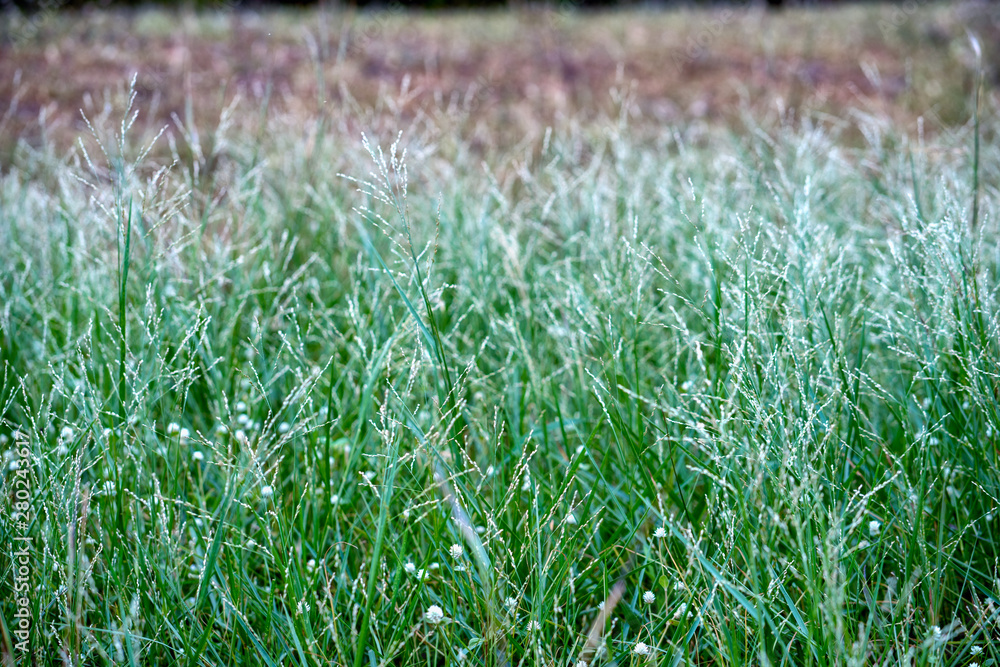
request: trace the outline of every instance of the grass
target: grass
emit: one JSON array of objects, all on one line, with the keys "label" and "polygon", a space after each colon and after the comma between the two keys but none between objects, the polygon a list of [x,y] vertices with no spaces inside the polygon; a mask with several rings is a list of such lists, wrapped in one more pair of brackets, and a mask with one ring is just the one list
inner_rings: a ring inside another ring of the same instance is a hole
[{"label": "grass", "polygon": [[[761,119],[745,109],[740,123],[706,133],[700,124],[641,125],[628,94],[613,112],[482,154],[471,147],[483,134],[466,116],[380,123],[363,139],[352,114],[309,116],[234,104],[215,127],[180,120],[157,140],[126,88],[70,149],[20,139],[0,179],[0,407],[5,450],[0,541],[30,537],[31,646],[39,664],[457,665],[994,664],[1000,655],[1000,518],[1000,252],[997,205],[1000,176],[996,94],[984,83],[966,123],[932,136],[913,135],[881,114],[799,114]],[[7,664],[18,662],[14,547],[0,559],[0,652]],[[15,482],[30,480],[30,521],[18,526]]]}]

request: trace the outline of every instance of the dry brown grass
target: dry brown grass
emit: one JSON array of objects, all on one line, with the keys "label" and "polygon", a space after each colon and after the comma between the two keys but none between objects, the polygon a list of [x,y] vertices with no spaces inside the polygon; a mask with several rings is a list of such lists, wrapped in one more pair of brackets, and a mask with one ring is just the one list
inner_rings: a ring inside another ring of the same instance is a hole
[{"label": "dry brown grass", "polygon": [[[68,144],[84,129],[79,110],[98,115],[114,92],[136,72],[142,120],[152,129],[190,117],[198,127],[215,126],[224,107],[238,97],[245,110],[263,108],[304,118],[323,112],[349,129],[447,118],[475,150],[536,140],[547,126],[616,117],[626,94],[636,130],[701,120],[732,125],[747,110],[757,116],[795,112],[844,120],[857,111],[889,116],[909,129],[921,115],[928,131],[967,121],[971,75],[966,30],[975,30],[988,48],[988,77],[996,82],[1000,10],[985,4],[917,5],[909,14],[900,6],[860,6],[768,13],[759,9],[578,15],[533,11],[486,14],[406,15],[391,12],[360,14],[300,11],[176,14],[162,12],[58,14],[41,18],[29,31],[15,15],[4,16],[0,55],[0,100],[11,100],[0,130],[6,150],[18,139]],[[252,128],[259,114],[239,113],[232,122]]]}]

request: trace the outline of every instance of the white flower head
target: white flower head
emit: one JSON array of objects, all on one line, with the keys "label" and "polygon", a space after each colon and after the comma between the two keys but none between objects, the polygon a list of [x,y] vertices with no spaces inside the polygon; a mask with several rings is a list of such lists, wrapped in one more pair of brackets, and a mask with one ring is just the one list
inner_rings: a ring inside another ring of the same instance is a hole
[{"label": "white flower head", "polygon": [[237,412],[245,412],[247,409],[247,405],[244,401],[240,401],[236,403],[235,408]]},{"label": "white flower head", "polygon": [[192,459],[195,461],[203,461],[205,457],[203,453],[203,452],[196,450],[192,453]]},{"label": "white flower head", "polygon": [[455,559],[461,558],[464,554],[464,549],[461,545],[456,543],[451,546],[449,550],[451,556]]},{"label": "white flower head", "polygon": [[877,520],[871,520],[869,523],[869,532],[870,536],[875,537],[880,533],[881,527],[881,523]]},{"label": "white flower head", "polygon": [[566,523],[570,525],[576,525],[578,522],[576,517],[573,513],[569,513],[566,518]]},{"label": "white flower head", "polygon": [[264,485],[261,490],[261,494],[263,498],[269,498],[273,496],[274,490],[271,485]]},{"label": "white flower head", "polygon": [[441,607],[437,605],[431,605],[425,613],[424,617],[427,622],[433,624],[440,624],[444,619],[444,613]]},{"label": "white flower head", "polygon": [[970,654],[973,655],[980,655],[983,651],[983,647],[978,645],[973,645],[970,649]]},{"label": "white flower head", "polygon": [[291,427],[288,422],[280,422],[277,428],[279,434],[284,434],[288,433]]},{"label": "white flower head", "polygon": [[527,631],[529,632],[536,631],[540,630],[541,627],[538,621],[534,620],[530,620],[527,626]]},{"label": "white flower head", "polygon": [[409,574],[415,574],[417,569],[413,562],[407,562],[404,566],[404,571]]},{"label": "white flower head", "polygon": [[654,537],[658,539],[662,539],[666,537],[666,532],[664,527],[660,526],[655,529],[654,533]]},{"label": "white flower head", "polygon": [[633,649],[633,654],[645,656],[650,654],[650,647],[642,641],[636,643]]},{"label": "white flower head", "polygon": [[68,425],[61,428],[59,439],[64,441],[72,438],[74,432],[72,428]]},{"label": "white flower head", "polygon": [[174,422],[170,422],[167,426],[167,435],[177,435],[180,431],[180,427],[178,423]]},{"label": "white flower head", "polygon": [[654,603],[656,598],[655,594],[651,591],[646,591],[643,595],[643,601],[646,605]]},{"label": "white flower head", "polygon": [[189,439],[190,435],[190,431],[186,428],[182,427],[179,432],[179,438],[181,442],[185,442]]},{"label": "white flower head", "polygon": [[517,606],[517,600],[513,597],[507,597],[504,602],[505,607],[509,610],[514,610]]}]

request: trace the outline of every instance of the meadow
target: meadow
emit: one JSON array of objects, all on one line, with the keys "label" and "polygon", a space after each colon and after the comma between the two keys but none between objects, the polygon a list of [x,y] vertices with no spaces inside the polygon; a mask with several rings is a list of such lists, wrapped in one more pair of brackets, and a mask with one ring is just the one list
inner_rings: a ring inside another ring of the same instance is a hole
[{"label": "meadow", "polygon": [[[160,13],[53,15],[30,32],[8,15],[1,71],[11,104],[0,122],[0,481],[0,656],[5,665],[747,665],[995,665],[1000,658],[1000,158],[995,44],[966,34],[1000,26],[996,9],[921,5],[897,18],[901,5],[811,11],[586,15],[564,13],[422,16],[411,34],[402,15]],[[594,55],[631,42],[647,44],[649,64],[602,68]],[[663,52],[643,31],[711,36],[702,52]],[[265,75],[228,51],[238,38],[249,57],[289,65]],[[504,48],[514,63],[527,42],[542,63],[502,69]],[[74,92],[67,62],[95,80]],[[804,24],[823,39],[776,37]],[[734,71],[747,85],[734,91],[718,77]],[[669,105],[657,70],[679,86]],[[835,37],[861,35],[847,55]],[[268,30],[271,55],[253,50]],[[385,46],[383,69],[368,67]]]}]

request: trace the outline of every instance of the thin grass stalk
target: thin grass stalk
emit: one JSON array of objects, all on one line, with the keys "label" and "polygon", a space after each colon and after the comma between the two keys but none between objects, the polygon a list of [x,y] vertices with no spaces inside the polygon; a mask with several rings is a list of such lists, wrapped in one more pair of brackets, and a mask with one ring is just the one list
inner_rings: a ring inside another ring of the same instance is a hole
[{"label": "thin grass stalk", "polygon": [[380,567],[382,552],[394,486],[394,480],[397,468],[399,439],[394,429],[392,435],[388,455],[386,473],[382,491],[379,498],[380,508],[376,538],[371,556],[367,582],[364,612],[353,664],[356,667],[362,667],[370,629],[371,616],[377,587],[377,580]]}]

